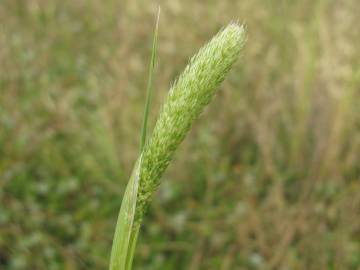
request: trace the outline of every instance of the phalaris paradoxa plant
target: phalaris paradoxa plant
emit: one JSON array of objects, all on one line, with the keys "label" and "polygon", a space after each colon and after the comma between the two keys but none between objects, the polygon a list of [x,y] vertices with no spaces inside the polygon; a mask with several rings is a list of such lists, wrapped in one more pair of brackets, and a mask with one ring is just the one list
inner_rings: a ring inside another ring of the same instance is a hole
[{"label": "phalaris paradoxa plant", "polygon": [[150,139],[145,144],[147,118],[150,102],[152,77],[155,64],[158,26],[155,30],[147,98],[141,144],[141,153],[135,165],[124,195],[117,223],[112,249],[110,263],[110,270],[131,270],[132,262],[138,235],[142,219],[154,193],[160,183],[160,179],[172,158],[175,151],[186,135],[195,119],[197,119],[205,107],[212,100],[217,88],[225,78],[231,67],[238,57],[245,41],[245,34],[244,27],[236,23],[231,23],[216,35],[192,58],[183,72],[171,87],[154,128]]}]

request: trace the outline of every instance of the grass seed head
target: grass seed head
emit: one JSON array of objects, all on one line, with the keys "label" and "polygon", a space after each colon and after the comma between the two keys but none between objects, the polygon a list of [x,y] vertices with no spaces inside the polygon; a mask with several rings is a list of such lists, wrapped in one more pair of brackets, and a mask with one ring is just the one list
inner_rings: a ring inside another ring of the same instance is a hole
[{"label": "grass seed head", "polygon": [[155,190],[159,184],[160,177],[164,172],[172,158],[175,151],[186,135],[195,119],[200,115],[204,108],[212,99],[216,89],[224,79],[233,64],[237,59],[245,41],[244,27],[233,22],[221,31],[191,59],[184,71],[175,82],[171,88],[155,125],[151,138],[146,145],[143,151],[142,159],[140,169],[140,182],[136,206],[136,214],[135,218],[136,222],[140,222]]}]

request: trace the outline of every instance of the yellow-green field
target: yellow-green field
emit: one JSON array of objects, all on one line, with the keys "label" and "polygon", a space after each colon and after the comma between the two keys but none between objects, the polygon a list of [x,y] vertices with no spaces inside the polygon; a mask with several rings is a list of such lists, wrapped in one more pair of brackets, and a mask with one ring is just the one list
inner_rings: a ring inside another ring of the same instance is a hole
[{"label": "yellow-green field", "polygon": [[159,3],[162,9],[160,22],[158,60],[150,122],[152,128],[162,102],[171,83],[182,70],[191,56],[222,27],[232,21],[238,21],[247,25],[247,42],[242,56],[222,86],[214,102],[197,122],[178,152],[167,173],[144,222],[135,257],[134,269],[239,270],[257,269],[304,270],[360,270],[360,5],[358,0],[163,0],[0,0],[0,270],[42,269],[51,270],[107,269],[115,224],[125,185],[138,154],[148,69],[155,16]]}]

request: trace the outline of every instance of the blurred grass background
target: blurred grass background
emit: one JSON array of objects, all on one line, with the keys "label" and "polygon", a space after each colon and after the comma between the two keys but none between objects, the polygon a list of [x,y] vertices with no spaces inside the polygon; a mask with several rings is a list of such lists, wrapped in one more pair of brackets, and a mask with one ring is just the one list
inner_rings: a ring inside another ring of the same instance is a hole
[{"label": "blurred grass background", "polygon": [[154,20],[158,4],[162,7],[159,43],[159,58],[151,117],[152,126],[170,84],[184,67],[191,55],[224,25],[233,20],[247,23],[248,41],[241,59],[223,85],[218,96],[180,148],[166,175],[144,224],[135,258],[135,269],[281,269],[285,270],[308,269],[360,269],[360,56],[359,5],[357,0],[242,0],[170,1],[134,0],[64,0],[0,0],[0,269],[107,269],[115,224],[124,189],[134,162],[137,157]]}]

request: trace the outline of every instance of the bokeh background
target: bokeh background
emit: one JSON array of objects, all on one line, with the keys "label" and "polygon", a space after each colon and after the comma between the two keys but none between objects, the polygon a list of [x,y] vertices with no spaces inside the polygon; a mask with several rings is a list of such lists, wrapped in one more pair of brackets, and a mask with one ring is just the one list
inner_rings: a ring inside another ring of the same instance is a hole
[{"label": "bokeh background", "polygon": [[247,24],[248,40],[241,58],[221,88],[217,97],[194,127],[181,147],[166,174],[145,221],[136,253],[134,269],[240,270],[249,269],[315,270],[332,269],[360,270],[360,34],[360,6],[358,0],[171,0],[167,1],[137,0],[0,0],[0,269],[10,270],[35,269],[107,269],[114,228],[124,189],[138,152],[147,76],[155,16],[159,4],[162,8],[159,37],[158,62],[150,127],[154,124],[160,106],[172,82],[185,66],[189,58],[223,26],[233,20]]}]

